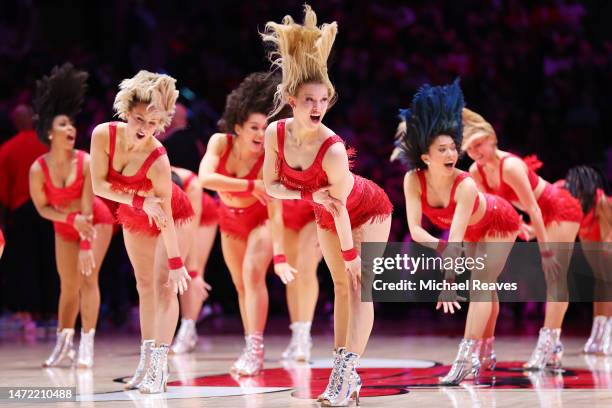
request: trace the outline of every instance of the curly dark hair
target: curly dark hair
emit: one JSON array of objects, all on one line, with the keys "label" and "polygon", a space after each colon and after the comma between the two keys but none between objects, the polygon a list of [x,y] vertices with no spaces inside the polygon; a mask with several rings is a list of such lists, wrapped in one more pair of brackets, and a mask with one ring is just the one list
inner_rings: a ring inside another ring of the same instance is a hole
[{"label": "curly dark hair", "polygon": [[464,107],[464,97],[457,78],[452,84],[441,86],[432,86],[428,84],[423,85],[415,95],[409,109],[400,110],[400,115],[401,122],[397,132],[395,144],[400,150],[400,158],[411,168],[423,169],[427,167],[420,156],[426,154],[436,137],[440,135],[447,135],[451,137],[457,146],[461,145],[463,135],[462,116],[462,111]]},{"label": "curly dark hair", "polygon": [[608,196],[609,192],[608,181],[601,170],[590,166],[581,165],[570,168],[567,173],[565,179],[565,188],[577,199],[581,202],[582,209],[585,215],[592,209],[595,203],[597,189],[602,189]]},{"label": "curly dark hair", "polygon": [[44,144],[49,144],[48,133],[52,126],[54,118],[59,115],[66,115],[73,120],[80,111],[87,87],[86,83],[88,76],[87,72],[76,70],[71,63],[66,63],[61,66],[55,66],[52,70],[50,76],[45,76],[36,82],[36,94],[33,102],[35,113],[36,131],[39,138]]},{"label": "curly dark hair", "polygon": [[[261,113],[267,116],[272,110],[274,106],[274,95],[278,86],[281,82],[281,77],[278,73],[259,72],[248,75],[227,97],[225,108],[222,116],[217,124],[220,131],[227,133],[234,133],[235,124],[241,125],[247,120],[250,114],[255,113]],[[275,118],[286,116],[286,111],[281,111]]]}]

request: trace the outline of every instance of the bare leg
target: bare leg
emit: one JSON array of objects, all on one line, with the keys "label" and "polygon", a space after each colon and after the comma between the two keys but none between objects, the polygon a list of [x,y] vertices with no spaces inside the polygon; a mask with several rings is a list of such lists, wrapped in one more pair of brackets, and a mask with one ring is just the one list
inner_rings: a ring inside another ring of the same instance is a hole
[{"label": "bare leg", "polygon": [[239,305],[239,309],[244,330],[247,334],[247,316],[245,308],[245,291],[242,270],[242,266],[246,249],[246,242],[242,240],[234,238],[222,232],[221,239],[222,250],[225,262],[228,268],[237,293]]},{"label": "bare leg", "polygon": [[[493,336],[497,317],[499,310],[499,305],[497,293],[480,293],[475,296],[479,301],[472,301],[469,306],[465,329],[464,338],[469,339],[480,339]],[[486,259],[485,264],[486,267],[484,271],[472,270],[472,279],[476,279],[481,281],[491,283],[496,282],[504,267],[512,247],[512,243],[516,238],[516,233],[509,236],[496,238],[490,237],[486,237],[483,241],[476,244],[476,257],[480,257]],[[483,296],[488,299],[482,299]]]},{"label": "bare leg", "polygon": [[78,270],[78,260],[79,242],[67,241],[58,234],[55,234],[55,246],[57,270],[60,277],[60,292],[58,316],[58,329],[74,328],[79,310],[79,304],[80,274]]},{"label": "bare leg", "polygon": [[270,235],[270,231],[267,224],[258,227],[251,231],[247,240],[246,249],[242,268],[245,291],[245,305],[247,317],[247,334],[258,333],[263,333],[268,315],[268,305],[269,301],[266,283],[266,273],[272,257],[272,243]]},{"label": "bare leg", "polygon": [[612,301],[604,301],[612,298],[612,276],[608,276],[608,258],[603,254],[601,242],[582,242],[583,253],[594,274],[596,281],[595,294],[595,299],[602,300],[593,302],[593,316],[612,316]]},{"label": "bare leg", "polygon": [[154,269],[155,249],[157,245],[158,237],[151,237],[140,234],[134,234],[125,229],[123,230],[125,246],[131,263],[134,270],[139,298],[141,337],[144,340],[150,340],[155,338],[155,309],[156,311],[154,288]]},{"label": "bare leg", "polygon": [[[157,344],[170,344],[172,340],[177,325],[179,309],[177,294],[173,292],[172,288],[167,284],[169,272],[167,265],[168,257],[163,239],[159,239],[156,247],[154,268],[155,272],[155,303],[156,307],[155,320],[155,339]],[[186,255],[185,253],[193,237],[184,230],[186,229],[177,227],[177,236],[182,259]]]},{"label": "bare leg", "polygon": [[[194,242],[192,244],[186,259],[186,264],[191,271],[196,271],[201,278],[202,276],[216,236],[217,224],[212,225],[201,226],[196,229]],[[186,319],[196,321],[199,315],[202,305],[205,300],[203,294],[193,286],[191,284],[188,289],[180,298],[181,316]]]},{"label": "bare leg", "polygon": [[[547,231],[550,242],[555,243],[574,243],[579,229],[579,224],[571,222],[552,223],[547,227]],[[568,302],[564,301],[546,302],[546,307],[544,328],[557,329],[561,328],[564,317],[568,307]],[[554,252],[561,267],[561,269],[558,280],[552,284],[553,290],[556,290],[559,296],[555,296],[556,299],[567,292],[567,270],[568,270],[572,252],[570,247],[570,249]]]},{"label": "bare leg", "polygon": [[311,322],[313,318],[315,308],[318,297],[318,282],[316,274],[318,265],[322,256],[317,239],[315,222],[312,222],[304,226],[298,233],[290,229],[285,229],[285,248],[289,264],[295,267],[298,271],[293,281],[286,285],[286,293],[287,301],[291,322]]},{"label": "bare leg", "polygon": [[[336,347],[346,346],[347,351],[361,355],[365,350],[373,324],[374,314],[372,302],[361,302],[361,288],[354,289],[348,281],[341,253],[337,234],[317,228],[319,239],[325,260],[329,267],[334,281],[335,301],[335,311],[334,318]],[[388,217],[380,223],[368,223],[353,231],[353,238],[355,247],[360,252],[362,242],[387,242],[391,224],[391,217]],[[338,311],[339,316],[335,316]],[[336,330],[341,331],[336,334]]]},{"label": "bare leg", "polygon": [[81,274],[81,290],[80,288],[81,300],[80,309],[81,315],[82,331],[87,332],[96,328],[100,304],[100,294],[98,282],[99,271],[109,246],[112,235],[112,226],[107,224],[99,224],[95,226],[97,236],[93,243],[92,248],[96,267],[88,277]]}]

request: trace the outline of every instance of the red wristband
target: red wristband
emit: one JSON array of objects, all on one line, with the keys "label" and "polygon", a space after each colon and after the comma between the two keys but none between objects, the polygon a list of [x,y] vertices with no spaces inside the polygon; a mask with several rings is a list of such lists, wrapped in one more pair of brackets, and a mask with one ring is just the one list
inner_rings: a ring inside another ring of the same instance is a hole
[{"label": "red wristband", "polygon": [[84,239],[80,241],[79,248],[82,250],[90,250],[91,248],[91,241]]},{"label": "red wristband", "polygon": [[188,274],[192,279],[197,277],[198,276],[198,272],[194,270],[190,271],[188,271]]},{"label": "red wristband", "polygon": [[179,269],[182,267],[183,267],[183,262],[181,258],[182,257],[176,257],[172,258],[169,258],[168,261],[168,267],[170,270],[174,270]]},{"label": "red wristband", "polygon": [[312,192],[303,191],[302,190],[300,195],[302,200],[306,200],[311,202],[314,201]]},{"label": "red wristband", "polygon": [[436,249],[437,252],[442,254],[447,247],[448,245],[448,243],[446,240],[442,239],[441,238],[438,242]]},{"label": "red wristband", "polygon": [[353,248],[346,250],[342,250],[342,256],[344,260],[348,262],[354,260],[358,255],[357,251],[354,246]]},{"label": "red wristband", "polygon": [[255,185],[254,180],[250,179],[249,178],[246,192],[250,192],[249,193],[253,191]]},{"label": "red wristband", "polygon": [[554,253],[553,250],[549,249],[544,250],[540,251],[541,253],[542,258],[548,258],[553,257]]},{"label": "red wristband", "polygon": [[142,209],[144,204],[145,198],[146,197],[142,196],[136,194],[133,196],[132,203],[132,207],[138,209]]},{"label": "red wristband", "polygon": [[73,225],[75,220],[76,216],[80,214],[79,212],[72,212],[68,214],[66,218],[66,223],[72,225]]},{"label": "red wristband", "polygon": [[273,255],[273,264],[275,265],[281,263],[285,263],[287,262],[286,257],[284,254]]}]

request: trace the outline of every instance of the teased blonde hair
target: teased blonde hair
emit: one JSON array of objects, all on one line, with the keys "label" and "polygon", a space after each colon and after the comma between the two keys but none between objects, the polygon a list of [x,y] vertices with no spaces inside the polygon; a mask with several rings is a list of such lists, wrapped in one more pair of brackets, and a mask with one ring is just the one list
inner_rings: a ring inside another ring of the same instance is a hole
[{"label": "teased blonde hair", "polygon": [[306,83],[323,83],[328,89],[331,105],[336,97],[335,90],[328,76],[327,67],[327,61],[337,33],[337,23],[334,22],[317,27],[317,16],[310,6],[305,3],[303,25],[298,24],[288,15],[283,18],[282,23],[268,22],[265,27],[265,32],[261,34],[263,41],[272,43],[275,49],[268,54],[273,66],[281,67],[282,73],[282,82],[277,88],[274,99],[274,108],[270,116],[276,115],[288,101],[288,96],[295,96],[300,86]]},{"label": "teased blonde hair", "polygon": [[495,131],[491,124],[485,120],[482,116],[477,113],[466,108],[463,108],[462,115],[463,127],[463,140],[461,149],[465,151],[470,144],[476,140],[488,136],[492,136],[495,141],[497,141],[497,139]]},{"label": "teased blonde hair", "polygon": [[127,115],[136,103],[144,103],[148,104],[147,109],[156,110],[162,113],[160,131],[170,124],[175,111],[175,105],[179,94],[175,86],[176,80],[168,75],[149,72],[145,70],[141,70],[133,77],[122,81],[119,86],[119,91],[116,96],[113,107],[119,117],[124,120],[127,120]]}]

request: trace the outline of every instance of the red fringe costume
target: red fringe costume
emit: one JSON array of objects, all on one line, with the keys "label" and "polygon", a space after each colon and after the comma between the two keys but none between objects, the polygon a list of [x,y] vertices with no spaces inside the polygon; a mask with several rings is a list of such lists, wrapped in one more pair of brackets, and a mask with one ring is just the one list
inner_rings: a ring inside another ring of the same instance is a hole
[{"label": "red fringe costume", "polygon": [[[278,160],[276,164],[279,177],[282,184],[291,189],[308,192],[313,192],[329,184],[325,173],[322,167],[323,158],[327,150],[335,143],[344,143],[342,139],[336,135],[327,138],[321,146],[311,166],[304,170],[297,170],[290,167],[284,157],[285,120],[278,120],[277,126]],[[351,221],[351,228],[355,229],[368,222],[378,222],[385,219],[391,215],[393,208],[385,192],[372,181],[353,174],[354,185],[347,199],[346,207]],[[332,216],[321,204],[313,203],[316,223],[320,228],[335,232],[335,224]],[[354,154],[354,150],[347,150],[350,159]]]},{"label": "red fringe costume", "polygon": [[[81,199],[85,178],[83,172],[83,167],[85,152],[79,150],[75,150],[77,157],[76,179],[68,186],[59,188],[53,185],[50,175],[49,169],[43,156],[40,156],[37,160],[43,171],[44,177],[43,189],[48,202],[53,207],[60,210],[69,206],[73,201]],[[93,207],[93,224],[114,224],[115,220],[111,212],[100,198],[94,196]],[[59,235],[64,239],[68,241],[79,241],[80,237],[76,229],[70,224],[63,222],[54,222],[53,224],[55,233]]]},{"label": "red fringe costume", "polygon": [[602,239],[599,220],[596,214],[596,209],[599,202],[607,199],[612,205],[612,197],[606,197],[604,191],[601,189],[597,189],[595,199],[592,207],[589,211],[583,218],[580,226],[579,237],[581,241],[588,241],[601,242]]},{"label": "red fringe costume", "polygon": [[[518,231],[520,224],[520,217],[511,204],[501,197],[485,193],[483,193],[486,203],[486,211],[482,218],[474,224],[468,225],[464,237],[464,241],[477,242],[488,236],[503,236]],[[427,201],[427,186],[424,172],[420,170],[416,171],[421,187],[421,205],[422,211],[433,224],[442,229],[449,229],[451,225],[453,216],[456,208],[456,202],[454,198],[456,188],[461,181],[470,177],[468,173],[462,172],[455,179],[451,189],[449,206],[443,208],[431,207]],[[478,209],[479,203],[479,197],[477,196],[473,207],[472,214]]]},{"label": "red fringe costume", "polygon": [[311,222],[315,221],[315,214],[312,206],[308,201],[296,199],[297,200],[282,200],[283,210],[283,223],[285,228],[288,228],[298,232],[306,225]]},{"label": "red fringe costume", "polygon": [[[203,191],[202,196],[202,209],[199,226],[203,226],[217,224],[218,222],[218,209],[219,205],[217,200],[216,200],[210,195]],[[183,184],[183,190],[186,192],[189,186],[193,180],[197,178],[195,173],[191,172]]]},{"label": "red fringe costume", "polygon": [[[166,153],[163,147],[156,148],[146,159],[136,174],[130,176],[126,176],[115,170],[112,165],[115,150],[117,122],[109,123],[109,156],[107,181],[111,183],[111,188],[116,191],[131,194],[139,193],[144,195],[153,189],[151,180],[146,177],[148,170],[155,160]],[[132,233],[141,234],[154,237],[159,235],[160,231],[153,221],[150,225],[148,215],[141,209],[134,208],[125,204],[120,204],[116,212],[118,222],[127,230]],[[181,225],[189,222],[194,213],[187,195],[176,184],[172,183],[172,194],[171,203],[173,218],[176,225]]]},{"label": "red fringe costume", "polygon": [[[567,190],[558,187],[548,183],[537,201],[540,208],[545,226],[547,226],[554,222],[560,222],[564,221],[580,223],[583,216],[581,207],[579,201],[572,196]],[[482,165],[476,164],[482,179],[486,192],[497,195],[511,202],[519,202],[518,198],[513,190],[503,179],[503,161],[509,157],[518,157],[511,154],[501,158],[499,163],[500,185],[494,189],[488,184]],[[532,190],[535,190],[539,181],[539,176],[534,172],[543,165],[535,156],[529,156],[522,160],[528,165],[528,177]]]},{"label": "red fringe costume", "polygon": [[[231,207],[220,201],[218,210],[219,222],[220,231],[236,239],[246,240],[253,229],[265,223],[268,218],[267,207],[257,200],[249,206],[245,207]],[[227,171],[226,166],[234,141],[234,136],[227,133],[227,148],[219,161],[216,171],[217,173],[231,177],[236,177],[236,175],[231,174]],[[240,179],[251,180],[256,179],[263,164],[264,156],[263,153],[248,174]],[[225,193],[238,197],[247,197],[252,196],[251,192],[245,191],[243,192],[227,192]]]}]

